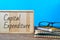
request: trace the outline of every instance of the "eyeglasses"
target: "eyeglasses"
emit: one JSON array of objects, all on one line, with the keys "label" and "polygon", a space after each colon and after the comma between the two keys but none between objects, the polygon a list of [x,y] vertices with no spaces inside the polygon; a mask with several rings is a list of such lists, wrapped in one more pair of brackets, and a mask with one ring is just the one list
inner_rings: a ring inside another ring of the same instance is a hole
[{"label": "eyeglasses", "polygon": [[39,22],[38,26],[41,27],[55,27],[60,28],[60,22],[50,22],[46,21],[42,21],[40,22]]}]

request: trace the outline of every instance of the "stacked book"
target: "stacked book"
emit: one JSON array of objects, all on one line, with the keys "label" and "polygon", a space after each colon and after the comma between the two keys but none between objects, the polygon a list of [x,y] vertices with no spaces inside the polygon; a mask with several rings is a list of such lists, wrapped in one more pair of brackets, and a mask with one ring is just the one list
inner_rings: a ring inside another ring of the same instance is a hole
[{"label": "stacked book", "polygon": [[48,28],[36,27],[35,30],[34,37],[37,38],[59,38],[60,40],[60,29],[52,28]]}]

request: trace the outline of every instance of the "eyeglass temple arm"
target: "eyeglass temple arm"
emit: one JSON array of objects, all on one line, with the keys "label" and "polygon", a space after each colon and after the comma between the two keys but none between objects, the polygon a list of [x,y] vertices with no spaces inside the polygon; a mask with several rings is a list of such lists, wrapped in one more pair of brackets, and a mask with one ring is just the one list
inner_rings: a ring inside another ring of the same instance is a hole
[{"label": "eyeglass temple arm", "polygon": [[60,22],[50,22],[50,23],[53,27],[53,24],[58,23],[59,25]]}]

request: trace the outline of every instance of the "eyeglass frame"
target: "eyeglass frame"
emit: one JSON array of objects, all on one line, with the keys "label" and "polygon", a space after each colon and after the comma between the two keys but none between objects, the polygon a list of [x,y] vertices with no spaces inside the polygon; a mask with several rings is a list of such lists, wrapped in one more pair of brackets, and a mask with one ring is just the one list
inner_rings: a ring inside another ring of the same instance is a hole
[{"label": "eyeglass frame", "polygon": [[[60,22],[50,22],[46,21],[42,21],[37,24],[39,25],[37,26],[42,27],[41,24],[41,23],[46,22],[49,24],[45,27],[55,27],[52,25],[54,24],[58,24],[59,23],[60,25]],[[46,26],[42,26],[44,27]],[[50,26],[50,25],[51,25],[52,26]]]}]

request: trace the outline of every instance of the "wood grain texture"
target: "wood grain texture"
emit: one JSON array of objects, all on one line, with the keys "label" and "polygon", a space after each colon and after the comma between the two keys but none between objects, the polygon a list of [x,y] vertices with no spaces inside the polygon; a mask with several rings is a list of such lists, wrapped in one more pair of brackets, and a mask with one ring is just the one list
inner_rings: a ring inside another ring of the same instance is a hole
[{"label": "wood grain texture", "polygon": [[34,39],[33,34],[0,34],[0,40],[60,40],[60,39],[54,39],[42,38],[35,38]]}]

